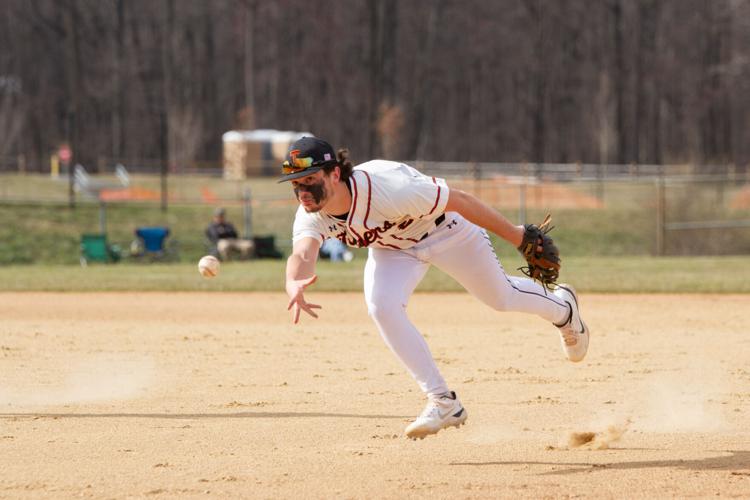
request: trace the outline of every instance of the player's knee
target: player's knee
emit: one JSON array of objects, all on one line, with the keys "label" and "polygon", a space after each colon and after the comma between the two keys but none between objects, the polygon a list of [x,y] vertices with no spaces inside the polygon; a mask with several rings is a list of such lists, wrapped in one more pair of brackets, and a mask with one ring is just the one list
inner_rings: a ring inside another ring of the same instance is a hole
[{"label": "player's knee", "polygon": [[395,300],[391,297],[375,297],[367,301],[368,313],[375,321],[383,320],[403,310],[403,306],[400,301]]},{"label": "player's knee", "polygon": [[502,312],[512,310],[510,303],[511,302],[509,297],[503,294],[498,294],[493,297],[489,305],[494,309]]}]

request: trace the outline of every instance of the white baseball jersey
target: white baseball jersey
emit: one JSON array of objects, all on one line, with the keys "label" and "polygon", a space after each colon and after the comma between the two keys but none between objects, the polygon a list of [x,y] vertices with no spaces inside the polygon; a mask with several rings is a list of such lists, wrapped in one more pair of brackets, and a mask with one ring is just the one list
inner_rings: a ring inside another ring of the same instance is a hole
[{"label": "white baseball jersey", "polygon": [[353,202],[344,221],[321,212],[307,213],[301,205],[297,212],[293,232],[294,242],[309,236],[321,242],[327,238],[337,238],[352,247],[368,247],[368,257],[364,272],[364,290],[368,310],[386,343],[401,361],[426,394],[436,396],[449,391],[424,339],[407,316],[406,306],[412,293],[431,265],[436,266],[454,278],[472,294],[496,310],[534,313],[553,323],[563,323],[570,310],[565,301],[546,291],[541,285],[531,279],[507,276],[498,260],[486,231],[455,212],[446,212],[445,223],[435,226],[436,219],[445,213],[449,191],[444,179],[425,176],[413,168],[397,162],[375,160],[356,166],[349,180]]},{"label": "white baseball jersey", "polygon": [[399,249],[407,249],[415,245],[427,234],[435,229],[435,219],[443,214],[448,200],[449,189],[444,179],[426,176],[410,166],[401,163],[383,160],[372,160],[355,167],[349,180],[352,196],[352,203],[346,220],[339,219],[323,212],[307,213],[301,205],[296,214],[293,230],[293,243],[305,237],[311,237],[321,242],[327,238],[336,238],[352,247],[365,247]]}]

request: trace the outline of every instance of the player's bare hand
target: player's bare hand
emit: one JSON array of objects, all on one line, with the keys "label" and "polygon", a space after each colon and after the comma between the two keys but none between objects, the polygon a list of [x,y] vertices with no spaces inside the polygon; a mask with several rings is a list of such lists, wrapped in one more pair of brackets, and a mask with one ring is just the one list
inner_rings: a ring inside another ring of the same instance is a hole
[{"label": "player's bare hand", "polygon": [[317,280],[317,276],[313,275],[312,277],[300,280],[288,280],[286,284],[286,291],[290,298],[288,309],[292,311],[293,319],[294,324],[298,323],[301,311],[303,311],[315,318],[319,318],[313,309],[321,309],[322,306],[306,302],[304,298],[304,292],[305,288],[311,285]]}]

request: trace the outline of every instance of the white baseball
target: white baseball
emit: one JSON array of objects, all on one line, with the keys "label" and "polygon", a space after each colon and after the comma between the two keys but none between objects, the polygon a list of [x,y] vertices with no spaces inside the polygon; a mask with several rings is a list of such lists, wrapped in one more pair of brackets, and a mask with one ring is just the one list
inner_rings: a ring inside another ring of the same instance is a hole
[{"label": "white baseball", "polygon": [[198,267],[200,273],[203,277],[208,278],[212,278],[218,275],[220,266],[220,262],[216,257],[209,255],[203,257],[199,260]]}]

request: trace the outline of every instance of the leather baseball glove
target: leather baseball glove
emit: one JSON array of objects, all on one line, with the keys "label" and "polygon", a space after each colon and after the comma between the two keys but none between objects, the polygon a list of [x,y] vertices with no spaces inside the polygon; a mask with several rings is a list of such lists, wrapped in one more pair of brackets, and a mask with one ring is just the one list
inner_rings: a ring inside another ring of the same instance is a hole
[{"label": "leather baseball glove", "polygon": [[538,281],[547,289],[556,284],[559,274],[561,263],[558,249],[548,234],[554,227],[550,225],[552,215],[548,214],[540,225],[528,224],[524,225],[524,234],[522,242],[518,249],[526,261],[528,265],[519,269],[527,276]]}]

